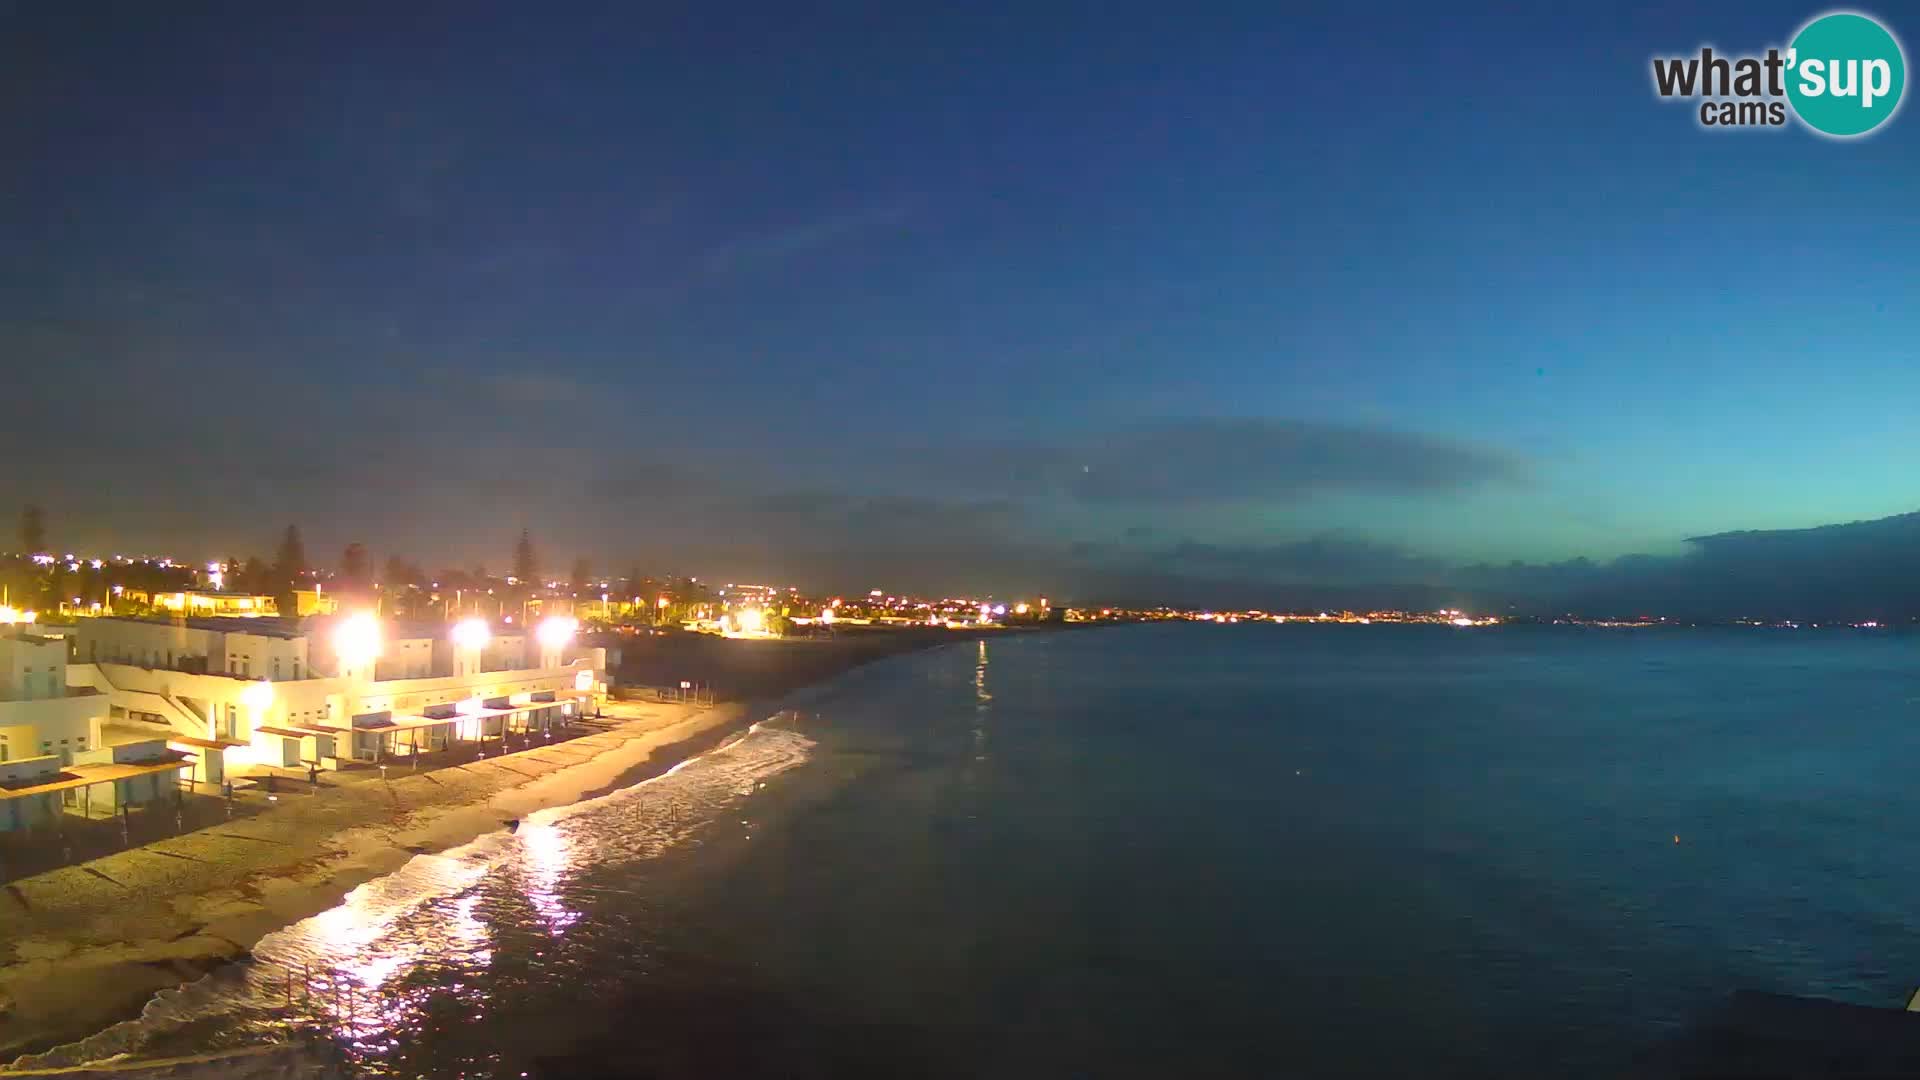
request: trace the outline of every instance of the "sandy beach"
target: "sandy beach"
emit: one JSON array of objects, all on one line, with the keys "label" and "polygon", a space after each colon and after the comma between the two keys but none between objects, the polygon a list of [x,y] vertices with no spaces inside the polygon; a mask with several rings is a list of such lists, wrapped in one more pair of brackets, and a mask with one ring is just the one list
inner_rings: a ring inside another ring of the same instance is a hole
[{"label": "sandy beach", "polygon": [[846,633],[830,639],[747,641],[680,635],[623,640],[619,683],[629,686],[676,685],[681,678],[713,687],[723,702],[710,708],[650,700],[644,691],[608,705],[600,732],[416,774],[397,771],[386,781],[362,774],[349,783],[333,778],[317,794],[289,794],[261,812],[15,882],[0,892],[0,1061],[76,1039],[136,1014],[154,994],[245,956],[262,935],[337,905],[355,886],[397,869],[416,854],[442,851],[498,829],[539,809],[572,803],[655,776],[772,713],[778,696],[883,657],[960,640],[943,629]]},{"label": "sandy beach", "polygon": [[0,928],[0,993],[12,1007],[0,1021],[0,1058],[84,1036],[133,1013],[153,994],[241,956],[264,934],[335,905],[356,885],[399,868],[412,855],[457,846],[538,809],[570,803],[659,772],[756,720],[747,704],[733,703],[702,711],[683,705],[619,703],[608,707],[613,726],[598,734],[447,768],[291,797],[267,812],[19,881],[8,888]]}]

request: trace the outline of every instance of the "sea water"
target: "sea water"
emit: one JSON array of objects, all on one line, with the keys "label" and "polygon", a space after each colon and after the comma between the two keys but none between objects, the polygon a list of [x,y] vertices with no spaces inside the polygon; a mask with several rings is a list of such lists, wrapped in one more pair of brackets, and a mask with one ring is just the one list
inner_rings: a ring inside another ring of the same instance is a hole
[{"label": "sea water", "polygon": [[783,703],[795,712],[652,782],[530,821],[360,888],[341,907],[267,937],[255,962],[161,996],[142,1018],[40,1059],[46,1063],[281,1046],[272,1068],[392,1076],[780,1076],[1617,1075],[1643,1049],[1742,987],[1899,1006],[1920,980],[1920,639],[1881,632],[1177,624],[969,640],[867,666]]}]

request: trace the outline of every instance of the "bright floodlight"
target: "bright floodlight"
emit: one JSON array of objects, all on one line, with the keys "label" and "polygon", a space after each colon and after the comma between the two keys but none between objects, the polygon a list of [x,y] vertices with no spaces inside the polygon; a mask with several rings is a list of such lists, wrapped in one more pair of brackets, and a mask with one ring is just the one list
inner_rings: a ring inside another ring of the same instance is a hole
[{"label": "bright floodlight", "polygon": [[483,649],[490,640],[490,630],[485,620],[477,618],[469,618],[456,623],[452,629],[450,636],[453,643],[463,649],[477,651]]},{"label": "bright floodlight", "polygon": [[543,647],[552,650],[560,649],[572,638],[578,622],[570,617],[554,616],[543,620],[536,629],[537,640]]},{"label": "bright floodlight", "polygon": [[763,612],[758,609],[748,608],[739,612],[737,621],[740,628],[743,632],[757,632],[763,629],[765,624]]},{"label": "bright floodlight", "polygon": [[258,710],[263,710],[271,706],[274,700],[274,690],[271,683],[263,680],[249,684],[241,693],[241,702],[248,707]]},{"label": "bright floodlight", "polygon": [[344,667],[359,668],[377,658],[382,648],[381,628],[376,617],[371,612],[360,612],[347,617],[335,628],[333,642],[336,654]]}]

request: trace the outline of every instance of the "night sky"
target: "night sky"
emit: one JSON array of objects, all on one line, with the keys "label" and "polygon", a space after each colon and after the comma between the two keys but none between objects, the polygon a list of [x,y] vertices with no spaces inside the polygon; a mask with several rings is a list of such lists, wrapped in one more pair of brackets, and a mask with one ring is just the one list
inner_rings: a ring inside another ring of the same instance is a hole
[{"label": "night sky", "polygon": [[[1261,4],[379,5],[324,5],[305,17],[269,17],[268,5],[0,4],[0,352],[8,376],[0,503],[43,502],[60,547],[206,555],[265,553],[289,520],[323,553],[354,539],[434,565],[508,562],[513,536],[529,526],[549,559],[844,588],[1160,587],[1184,580],[1349,583],[1449,580],[1460,565],[1679,555],[1693,535],[1873,519],[1919,508],[1920,120],[1908,109],[1868,140],[1835,143],[1796,128],[1713,133],[1651,91],[1651,55],[1778,46],[1819,9],[1803,5],[1515,4],[1475,16],[1434,4]],[[1911,56],[1920,21],[1887,9]]]}]

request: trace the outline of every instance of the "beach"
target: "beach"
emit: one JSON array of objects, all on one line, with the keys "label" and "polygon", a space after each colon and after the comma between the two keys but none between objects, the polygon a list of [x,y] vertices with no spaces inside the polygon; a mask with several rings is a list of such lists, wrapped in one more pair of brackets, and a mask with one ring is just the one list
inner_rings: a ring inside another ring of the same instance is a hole
[{"label": "beach", "polygon": [[540,809],[569,804],[655,776],[770,714],[778,696],[879,658],[960,639],[948,631],[897,630],[797,641],[738,641],[691,635],[647,637],[623,646],[622,684],[675,685],[682,679],[712,687],[721,701],[712,707],[655,700],[642,688],[610,703],[594,734],[416,773],[395,769],[391,779],[325,777],[318,792],[296,783],[270,807],[226,822],[14,882],[0,898],[0,1061],[79,1038],[137,1013],[153,995],[244,956],[263,935],[336,905],[357,885],[397,870],[416,854],[443,851],[499,829]]}]

